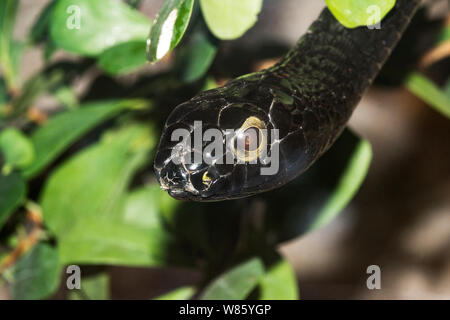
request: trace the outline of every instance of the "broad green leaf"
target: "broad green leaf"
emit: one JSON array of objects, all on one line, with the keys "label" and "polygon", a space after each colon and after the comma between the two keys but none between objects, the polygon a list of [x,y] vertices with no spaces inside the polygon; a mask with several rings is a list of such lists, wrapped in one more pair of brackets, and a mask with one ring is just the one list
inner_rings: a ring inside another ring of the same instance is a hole
[{"label": "broad green leaf", "polygon": [[162,217],[166,214],[174,211],[178,207],[179,202],[172,198],[167,193],[162,191],[158,184],[154,184],[133,191],[126,195],[125,203],[125,207],[123,215],[123,220],[129,224],[146,228],[162,228],[163,226]]},{"label": "broad green leaf", "polygon": [[59,0],[53,11],[51,22],[51,36],[56,45],[66,50],[71,52],[89,56],[96,56],[106,49],[120,43],[127,42],[134,40],[139,41],[145,41],[151,26],[151,21],[139,12],[120,0],[95,1],[89,0]]},{"label": "broad green leaf", "polygon": [[29,300],[49,298],[58,288],[61,271],[61,265],[59,262],[57,249],[45,243],[39,243],[28,252],[18,261],[14,267],[13,275],[14,279],[11,288],[11,294],[14,299],[24,299]]},{"label": "broad green leaf", "polygon": [[104,272],[86,277],[81,276],[81,289],[73,290],[70,291],[69,298],[72,300],[82,300],[86,298],[92,300],[109,300],[110,296],[110,281],[108,273]]},{"label": "broad green leaf", "polygon": [[48,165],[74,142],[88,131],[102,122],[113,117],[126,108],[142,106],[148,102],[142,100],[121,100],[117,101],[102,101],[86,104],[81,106],[77,109],[64,112],[53,117],[43,126],[38,129],[32,134],[31,139],[35,147],[36,153],[35,160],[31,166],[25,170],[24,175],[29,178],[37,174]]},{"label": "broad green leaf", "polygon": [[112,75],[123,74],[131,72],[145,65],[147,61],[146,58],[146,45],[145,41],[133,41],[120,44],[106,49],[99,57],[98,63],[101,68]]},{"label": "broad green leaf", "polygon": [[362,26],[370,26],[379,23],[391,10],[395,6],[396,0],[326,0],[329,9],[338,21],[347,28],[354,28]]},{"label": "broad green leaf", "polygon": [[235,39],[241,36],[256,23],[258,15],[262,7],[262,0],[230,0],[226,1],[220,0],[200,0],[200,3],[203,14],[207,24],[213,34],[220,39],[227,40]]},{"label": "broad green leaf", "polygon": [[414,94],[419,97],[437,111],[443,115],[450,118],[450,96],[446,95],[445,92],[438,87],[430,80],[421,74],[417,72],[412,72],[407,78],[405,82],[406,87]]},{"label": "broad green leaf", "polygon": [[206,300],[240,300],[245,299],[256,286],[260,280],[264,273],[264,266],[262,262],[259,258],[253,258],[237,266],[220,276],[209,285],[201,295],[201,299]]},{"label": "broad green leaf", "polygon": [[297,281],[293,268],[287,260],[281,258],[271,265],[263,276],[261,277],[259,285],[260,293],[259,299],[264,300],[297,300],[299,297]]},{"label": "broad green leaf", "polygon": [[154,22],[148,39],[147,48],[147,58],[150,62],[154,62],[162,58],[178,44],[187,28],[190,20],[193,8],[194,0],[168,0],[165,1]]},{"label": "broad green leaf", "polygon": [[[140,217],[126,209],[127,200],[126,193],[129,183],[136,172],[148,159],[148,152],[155,145],[156,137],[148,127],[133,124],[120,130],[105,134],[101,141],[73,157],[56,170],[48,180],[41,198],[44,220],[49,229],[55,234],[58,240],[61,261],[65,263],[84,263],[130,265],[153,265],[162,263],[165,258],[165,247],[170,240],[166,232],[158,225],[152,227],[144,215],[151,214],[154,208],[140,212]],[[153,200],[157,207],[160,197]],[[132,203],[136,205],[133,198]]]},{"label": "broad green leaf", "polygon": [[178,67],[181,80],[185,82],[193,82],[205,75],[212,63],[217,53],[217,46],[214,44],[212,39],[204,32],[199,31],[195,33],[185,46],[181,47],[180,57],[177,62]]},{"label": "broad green leaf", "polygon": [[1,0],[0,5],[0,67],[7,83],[10,89],[15,90],[18,84],[17,74],[17,70],[15,66],[15,57],[14,53],[17,53],[15,47],[15,43],[12,37],[19,1],[15,0]]},{"label": "broad green leaf", "polygon": [[35,156],[35,152],[32,144],[28,138],[20,131],[16,129],[12,128],[7,128],[0,132],[0,150],[4,157],[4,163],[3,170],[9,171],[15,168],[20,169],[25,167],[29,165],[33,162]]},{"label": "broad green leaf", "polygon": [[172,291],[155,298],[155,300],[187,300],[191,298],[194,295],[195,291],[195,287],[190,286],[186,286],[184,287],[178,288]]},{"label": "broad green leaf", "polygon": [[[112,212],[107,212],[100,217],[87,217],[73,218],[72,211],[69,219],[74,221],[74,226],[62,232],[58,232],[59,246],[61,261],[65,263],[88,264],[99,264],[133,266],[157,266],[166,264],[168,259],[165,254],[169,250],[170,236],[162,229],[145,228],[127,224],[119,219],[108,220],[107,216],[115,214]],[[120,200],[118,206],[121,207]]]},{"label": "broad green leaf", "polygon": [[370,143],[366,140],[361,140],[348,161],[347,167],[343,173],[332,195],[324,205],[311,225],[311,229],[313,229],[321,227],[328,223],[340,213],[356,194],[363,182],[367,174],[372,158],[372,149]]},{"label": "broad green leaf", "polygon": [[10,215],[24,200],[26,193],[26,186],[24,181],[18,172],[13,172],[8,175],[0,175],[0,230]]}]

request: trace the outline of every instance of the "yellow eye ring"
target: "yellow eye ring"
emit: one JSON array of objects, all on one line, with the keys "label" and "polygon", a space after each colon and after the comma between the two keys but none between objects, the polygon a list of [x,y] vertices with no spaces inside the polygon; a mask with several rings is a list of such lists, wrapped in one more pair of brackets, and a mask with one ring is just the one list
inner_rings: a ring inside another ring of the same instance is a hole
[{"label": "yellow eye ring", "polygon": [[[249,162],[254,161],[260,156],[262,151],[265,150],[266,146],[267,136],[266,127],[263,121],[256,117],[252,116],[247,118],[240,128],[238,129],[234,138],[232,139],[231,144],[232,149],[235,155],[240,161]],[[237,140],[240,136],[245,135],[246,130],[256,128],[259,136],[259,143],[257,147],[253,150],[247,149],[244,144],[244,148],[240,148]]]}]

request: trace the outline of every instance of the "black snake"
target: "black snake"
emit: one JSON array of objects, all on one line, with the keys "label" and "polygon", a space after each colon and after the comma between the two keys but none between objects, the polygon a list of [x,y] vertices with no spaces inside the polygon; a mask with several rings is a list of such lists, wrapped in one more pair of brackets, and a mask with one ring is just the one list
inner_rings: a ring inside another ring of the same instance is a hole
[{"label": "black snake", "polygon": [[[204,92],[176,107],[167,120],[160,142],[154,165],[157,178],[162,188],[175,198],[199,201],[234,199],[274,189],[287,183],[309,168],[333,143],[341,133],[364,92],[369,87],[401,37],[418,7],[421,0],[397,0],[395,7],[382,21],[380,29],[364,27],[349,29],[341,25],[326,8],[307,32],[287,54],[274,66],[260,72],[249,74],[228,82],[225,86]],[[195,129],[202,134],[208,129],[219,129],[222,135],[219,142],[226,147],[223,153],[205,151],[209,141],[202,141],[201,145],[194,145]],[[176,129],[183,129],[194,139],[188,140],[174,140],[172,135]],[[261,168],[276,168],[276,173],[262,174]]]}]

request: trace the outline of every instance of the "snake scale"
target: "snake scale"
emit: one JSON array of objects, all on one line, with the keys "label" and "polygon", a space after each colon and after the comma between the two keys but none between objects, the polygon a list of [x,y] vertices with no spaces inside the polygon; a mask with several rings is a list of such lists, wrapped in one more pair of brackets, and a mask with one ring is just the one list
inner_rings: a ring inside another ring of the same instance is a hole
[{"label": "snake scale", "polygon": [[[420,4],[420,0],[397,0],[396,5],[382,21],[380,30],[363,27],[348,29],[341,25],[328,10],[324,9],[305,34],[289,52],[273,67],[237,78],[218,88],[203,92],[188,101],[177,106],[169,116],[164,127],[154,165],[157,178],[162,188],[178,199],[201,201],[214,201],[239,198],[274,189],[289,182],[306,170],[325,152],[329,149],[342,132],[365,91],[370,85],[398,42]],[[191,140],[174,140],[173,134],[176,129],[184,129],[195,141],[196,129],[203,134],[209,129],[216,129],[223,133],[220,143],[227,147],[223,153],[215,152],[205,153],[203,147],[207,146],[208,141],[202,141],[200,145],[193,144]],[[261,168],[276,167],[276,173],[262,174]],[[266,157],[256,157],[263,149]],[[198,159],[192,162],[181,159]],[[173,162],[175,156],[182,160]]]}]

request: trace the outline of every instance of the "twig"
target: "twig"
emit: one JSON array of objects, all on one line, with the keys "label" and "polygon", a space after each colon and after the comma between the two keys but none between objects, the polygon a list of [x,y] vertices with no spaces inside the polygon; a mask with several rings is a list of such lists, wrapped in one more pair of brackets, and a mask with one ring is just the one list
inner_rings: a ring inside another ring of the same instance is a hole
[{"label": "twig", "polygon": [[43,220],[42,217],[42,213],[38,210],[32,209],[28,209],[26,218],[33,223],[33,227],[27,236],[19,241],[19,244],[8,255],[4,257],[0,263],[0,276],[3,271],[11,266],[18,261],[21,256],[36,245],[41,237],[42,231],[42,224]]},{"label": "twig", "polygon": [[[420,67],[424,69],[441,60],[447,57],[450,57],[450,41],[447,40],[439,44],[439,45],[432,49],[421,59],[420,63]],[[448,14],[444,25],[444,28],[449,28],[450,26],[450,14]]]},{"label": "twig", "polygon": [[420,64],[421,68],[426,68],[439,61],[447,57],[450,57],[450,41],[446,41],[434,48],[425,55],[421,60]]}]

